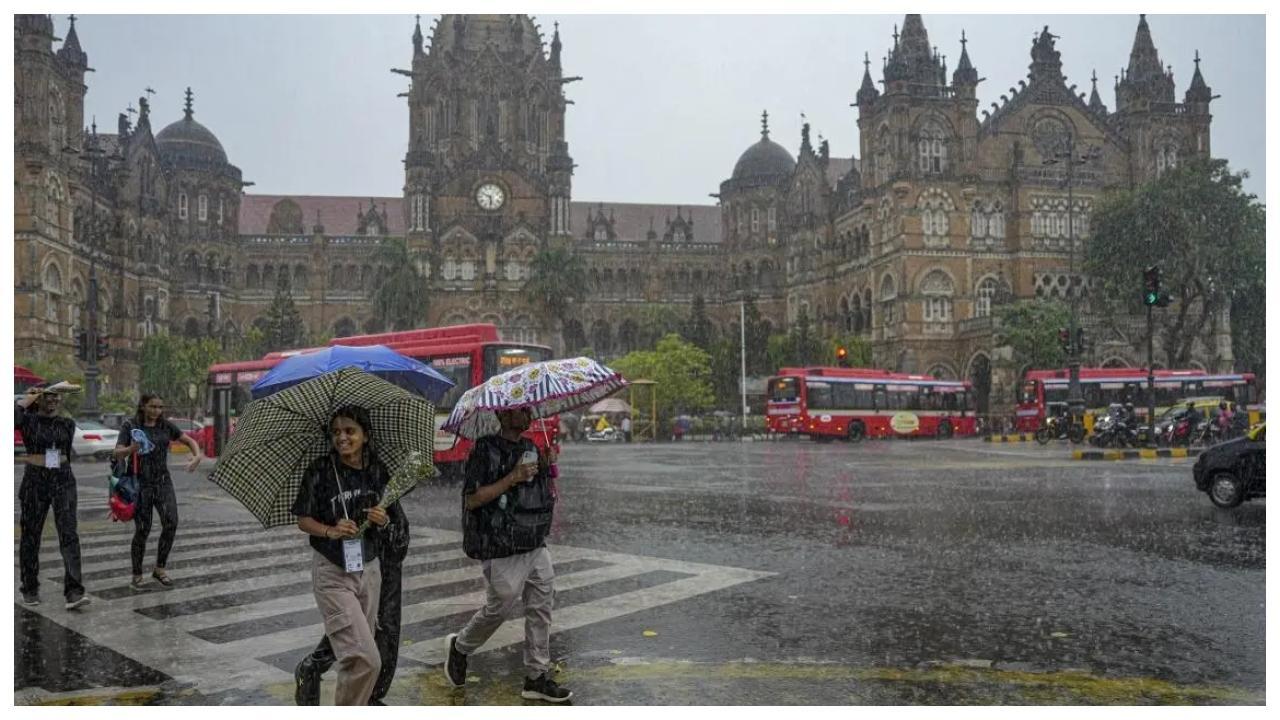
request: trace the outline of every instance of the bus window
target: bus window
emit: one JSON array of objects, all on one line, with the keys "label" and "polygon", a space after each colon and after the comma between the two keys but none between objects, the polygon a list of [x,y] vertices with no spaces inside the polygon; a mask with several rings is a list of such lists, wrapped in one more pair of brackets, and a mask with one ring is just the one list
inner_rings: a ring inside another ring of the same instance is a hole
[{"label": "bus window", "polygon": [[449,390],[436,406],[436,412],[447,412],[451,410],[464,392],[472,386],[471,371],[471,360],[469,355],[458,355],[431,358],[423,361],[429,363],[432,368],[454,382],[454,386]]},{"label": "bus window", "polygon": [[769,390],[769,400],[776,402],[793,402],[797,401],[799,396],[798,391],[799,383],[797,378],[791,377],[785,377],[783,378],[776,378],[770,381]]},{"label": "bus window", "polygon": [[[1044,398],[1046,406],[1051,403],[1066,403],[1068,396],[1068,385],[1045,385]],[[1098,386],[1094,385],[1082,384],[1082,388],[1085,392],[1086,396],[1086,402],[1088,402],[1088,393],[1092,390],[1096,396]]]},{"label": "bus window", "polygon": [[809,410],[834,409],[832,389],[831,385],[826,383],[810,381],[807,385],[807,405]]},{"label": "bus window", "polygon": [[872,406],[874,410],[889,410],[887,392],[885,386],[881,385],[875,385],[873,391],[873,401]]}]

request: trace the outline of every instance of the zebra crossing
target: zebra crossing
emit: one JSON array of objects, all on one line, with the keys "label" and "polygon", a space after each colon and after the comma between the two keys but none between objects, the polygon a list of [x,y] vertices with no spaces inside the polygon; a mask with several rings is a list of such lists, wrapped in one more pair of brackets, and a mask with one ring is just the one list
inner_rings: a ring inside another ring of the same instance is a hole
[{"label": "zebra crossing", "polygon": [[[311,590],[309,546],[296,528],[263,531],[257,524],[183,526],[166,568],[177,583],[167,590],[152,580],[142,592],[130,587],[129,543],[132,525],[81,536],[83,580],[93,603],[83,611],[65,611],[60,600],[61,561],[55,541],[47,537],[41,548],[42,605],[27,608],[100,644],[207,693],[250,689],[292,681],[292,667],[320,638],[324,632]],[[552,631],[560,632],[605,621],[771,576],[767,572],[552,544],[556,575],[556,605]],[[402,677],[443,661],[444,636],[457,630],[483,602],[483,583],[477,562],[463,555],[460,532],[414,527],[413,544],[403,566],[402,646],[397,674]],[[485,650],[523,643],[523,619],[519,611],[494,634]],[[154,559],[157,525],[149,543],[146,569]]]}]

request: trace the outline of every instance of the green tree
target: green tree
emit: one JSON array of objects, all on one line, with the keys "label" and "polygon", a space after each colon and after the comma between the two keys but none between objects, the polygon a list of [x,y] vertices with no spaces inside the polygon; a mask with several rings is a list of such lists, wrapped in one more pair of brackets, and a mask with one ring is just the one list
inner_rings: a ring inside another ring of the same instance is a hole
[{"label": "green tree", "polygon": [[739,410],[741,406],[741,392],[740,345],[737,339],[721,338],[712,341],[709,352],[712,388],[716,407],[725,410]]},{"label": "green tree", "polygon": [[716,402],[711,381],[711,358],[706,352],[672,333],[661,339],[652,351],[635,351],[613,362],[611,366],[629,380],[646,379],[656,381],[655,398],[660,421],[668,421],[677,414],[684,412],[694,413],[709,409]]},{"label": "green tree", "polygon": [[822,361],[824,343],[815,336],[808,312],[807,306],[802,305],[799,310],[796,321],[789,333],[791,348],[791,362],[797,366],[809,366],[817,364]]},{"label": "green tree", "polygon": [[211,338],[190,339],[171,335],[155,335],[144,340],[140,354],[140,392],[157,394],[166,400],[170,407],[197,412],[204,406],[208,387],[208,371],[210,366],[218,362],[222,353],[219,343]]},{"label": "green tree", "polygon": [[226,348],[221,354],[220,361],[227,362],[259,359],[267,352],[266,341],[266,334],[260,328],[251,325],[238,337],[232,338],[227,344]]},{"label": "green tree", "polygon": [[823,349],[824,355],[820,364],[834,366],[838,363],[836,353],[838,348],[844,347],[847,352],[847,362],[851,368],[871,368],[873,364],[872,344],[863,336],[854,334],[838,334],[825,341]]},{"label": "green tree", "polygon": [[[1084,270],[1101,285],[1101,316],[1118,325],[1129,316],[1141,312],[1142,269],[1148,264],[1159,264],[1162,271],[1162,289],[1173,299],[1171,307],[1154,310],[1154,321],[1168,367],[1186,367],[1192,359],[1193,343],[1210,329],[1219,311],[1230,307],[1249,288],[1263,286],[1265,269],[1265,207],[1242,189],[1243,174],[1233,174],[1223,160],[1192,160],[1137,188],[1117,192],[1105,198],[1091,220],[1092,228]],[[1233,329],[1253,331],[1248,321]]]},{"label": "green tree", "polygon": [[681,334],[684,323],[684,318],[678,310],[670,306],[645,303],[635,314],[638,332],[638,344],[642,347],[653,347],[663,338],[670,334]]},{"label": "green tree", "polygon": [[530,276],[523,289],[529,302],[539,309],[554,326],[554,334],[563,340],[563,326],[572,311],[586,296],[588,279],[586,266],[581,257],[567,248],[559,247],[550,247],[539,250],[530,263]]},{"label": "green tree", "polygon": [[389,272],[380,282],[372,298],[373,318],[383,331],[398,331],[418,328],[426,325],[429,306],[429,279],[423,275],[403,238],[391,238],[380,246],[374,258],[377,263],[388,268]]},{"label": "green tree", "polygon": [[286,276],[282,275],[277,284],[276,292],[266,314],[265,345],[271,350],[281,350],[299,347],[306,338],[307,331],[300,314],[293,300]]},{"label": "green tree", "polygon": [[1245,371],[1251,371],[1261,376],[1265,376],[1266,364],[1265,342],[1266,338],[1265,277],[1259,276],[1253,282],[1236,289],[1231,299],[1231,325],[1232,347],[1236,368]]},{"label": "green tree", "polygon": [[754,296],[748,296],[745,301],[746,359],[748,375],[756,377],[771,374],[777,369],[769,367],[768,347],[769,329],[762,317],[756,305]]},{"label": "green tree", "polygon": [[1069,307],[1059,301],[1023,300],[1008,304],[996,306],[994,311],[997,322],[996,341],[1011,348],[1013,357],[1007,361],[1016,370],[1026,366],[1037,368],[1062,368],[1066,361],[1066,355],[1060,344],[1059,329],[1069,327],[1070,315]]},{"label": "green tree", "polygon": [[[15,364],[25,367],[48,382],[67,381],[84,387],[84,370],[68,355],[55,355],[42,358],[16,359]],[[84,400],[84,392],[64,395],[63,400],[63,411],[67,414],[74,417],[78,412]],[[100,407],[102,404],[102,397],[100,396]]]},{"label": "green tree", "polygon": [[705,351],[710,351],[712,342],[714,338],[714,329],[707,315],[705,300],[702,294],[695,294],[688,318],[685,322],[682,336]]}]

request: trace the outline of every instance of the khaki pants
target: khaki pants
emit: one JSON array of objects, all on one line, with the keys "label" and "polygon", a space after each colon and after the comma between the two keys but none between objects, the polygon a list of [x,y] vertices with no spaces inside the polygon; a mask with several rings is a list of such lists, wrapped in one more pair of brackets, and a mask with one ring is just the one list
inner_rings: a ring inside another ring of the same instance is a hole
[{"label": "khaki pants", "polygon": [[380,566],[376,558],[365,560],[364,571],[357,573],[348,573],[317,552],[313,552],[312,575],[314,593],[318,607],[324,619],[324,628],[337,660],[338,675],[335,696],[335,705],[367,705],[381,670],[381,660],[374,633],[381,582]]},{"label": "khaki pants", "polygon": [[550,669],[549,641],[553,595],[554,572],[550,552],[545,546],[532,551],[508,557],[484,561],[482,567],[486,582],[486,604],[472,618],[456,638],[456,649],[467,656],[479,649],[503,623],[518,601],[524,601],[525,639],[524,662],[528,676],[534,679]]}]

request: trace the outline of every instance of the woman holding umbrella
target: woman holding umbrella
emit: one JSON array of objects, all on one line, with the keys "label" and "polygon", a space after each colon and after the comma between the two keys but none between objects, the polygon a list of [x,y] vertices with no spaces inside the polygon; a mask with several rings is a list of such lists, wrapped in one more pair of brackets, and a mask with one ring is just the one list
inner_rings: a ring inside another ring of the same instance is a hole
[{"label": "woman holding umbrella", "polygon": [[336,411],[330,421],[332,452],[310,463],[293,507],[299,529],[308,534],[314,552],[312,568],[313,591],[324,620],[325,633],[337,658],[338,674],[335,701],[336,705],[363,705],[368,704],[382,667],[375,635],[381,580],[377,546],[381,533],[372,530],[361,535],[358,524],[366,518],[379,529],[389,525],[389,513],[378,504],[388,480],[388,472],[370,448],[370,419],[365,409],[349,405]]}]

